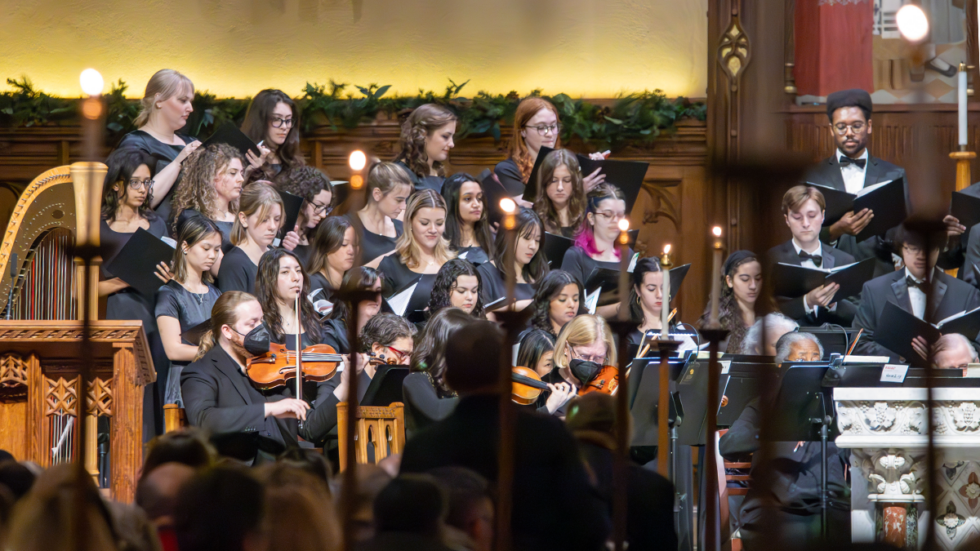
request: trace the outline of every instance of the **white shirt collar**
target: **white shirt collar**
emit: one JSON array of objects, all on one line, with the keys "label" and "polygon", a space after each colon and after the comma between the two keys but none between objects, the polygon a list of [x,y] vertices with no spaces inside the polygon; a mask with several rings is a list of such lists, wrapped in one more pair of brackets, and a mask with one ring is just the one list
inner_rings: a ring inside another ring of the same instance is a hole
[{"label": "white shirt collar", "polygon": [[[822,257],[822,245],[818,240],[817,244],[817,248],[812,252],[807,252],[808,254]],[[802,247],[796,240],[794,236],[791,240],[797,254],[803,251]]]},{"label": "white shirt collar", "polygon": [[906,277],[910,278],[917,283],[923,283],[924,279],[917,278],[913,275],[911,273],[907,267],[905,269]]},{"label": "white shirt collar", "polygon": [[[869,153],[867,147],[866,147],[862,155],[857,158],[856,160],[864,159],[865,160],[869,159]],[[846,157],[847,155],[839,149],[837,150],[838,154],[838,157],[837,155],[838,161],[839,161],[841,157]]]}]

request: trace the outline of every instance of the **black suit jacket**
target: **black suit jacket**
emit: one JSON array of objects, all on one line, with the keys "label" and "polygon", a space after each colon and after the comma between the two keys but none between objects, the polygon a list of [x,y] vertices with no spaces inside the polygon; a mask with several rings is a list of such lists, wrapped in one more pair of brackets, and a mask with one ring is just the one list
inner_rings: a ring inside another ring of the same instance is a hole
[{"label": "black suit jacket", "polygon": [[[862,300],[852,326],[856,329],[864,329],[864,333],[856,348],[858,354],[888,356],[894,361],[898,361],[899,355],[881,345],[874,342],[874,332],[886,303],[892,302],[909,313],[913,312],[906,282],[906,270],[902,269],[867,282],[862,291]],[[926,321],[936,322],[965,310],[970,310],[980,306],[980,291],[970,285],[948,275],[939,270],[935,270],[935,281],[930,299],[927,302]],[[968,336],[970,340],[975,340],[977,336]],[[974,347],[980,347],[978,342]]]},{"label": "black suit jacket", "polygon": [[[520,409],[515,416],[515,465],[512,523],[514,550],[602,550],[611,528],[606,505],[590,483],[575,441],[559,419]],[[406,444],[401,463],[401,473],[423,473],[434,468],[452,465],[466,467],[480,474],[492,483],[496,483],[499,434],[499,418],[498,397],[490,395],[464,396],[451,416],[414,435]]]},{"label": "black suit jacket", "polygon": [[[820,325],[824,323],[836,324],[850,326],[857,310],[856,304],[844,297],[838,296],[833,297],[838,306],[833,313],[825,307],[819,308],[816,316],[806,313],[803,296],[794,298],[777,296],[776,299],[783,313],[801,325]],[[802,262],[791,239],[769,250],[767,254],[768,269],[767,273],[771,274],[773,266],[778,263],[791,264],[801,266]],[[855,262],[854,256],[823,243],[822,248],[822,269],[829,269]]]},{"label": "black suit jacket", "polygon": [[283,420],[265,416],[264,403],[277,401],[291,396],[288,386],[263,393],[254,388],[242,373],[238,365],[220,345],[215,345],[204,357],[184,368],[181,374],[181,391],[188,420],[191,425],[202,427],[216,437],[227,437],[236,434],[246,436],[254,449],[253,457],[260,450],[274,455],[279,453],[287,447],[297,445],[297,422],[293,420]]},{"label": "black suit jacket", "polygon": [[[878,259],[875,275],[882,275],[888,273],[894,269],[894,265],[875,254],[877,249],[882,248],[881,238],[876,236],[865,240],[859,243],[853,235],[842,235],[837,242],[837,248],[849,254],[859,261],[873,257]],[[835,151],[834,155],[820,162],[809,170],[806,177],[807,183],[828,187],[841,191],[847,191],[841,171],[841,167],[839,163],[839,151]],[[864,188],[905,176],[905,172],[903,168],[878,158],[870,155],[866,167]],[[911,212],[911,205],[907,181],[906,180],[905,194],[906,212]],[[821,240],[829,244],[830,240],[829,230],[825,228],[821,233]]]}]

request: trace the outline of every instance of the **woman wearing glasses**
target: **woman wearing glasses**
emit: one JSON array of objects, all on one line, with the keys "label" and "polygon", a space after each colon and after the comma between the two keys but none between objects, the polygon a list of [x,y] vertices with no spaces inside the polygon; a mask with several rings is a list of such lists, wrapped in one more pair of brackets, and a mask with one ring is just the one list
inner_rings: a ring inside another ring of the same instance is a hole
[{"label": "woman wearing glasses", "polygon": [[[584,287],[588,287],[588,278],[597,267],[620,271],[620,249],[615,245],[620,233],[618,222],[626,216],[626,206],[624,193],[614,185],[602,183],[587,194],[586,222],[575,240],[575,244],[566,252],[561,268],[577,279]],[[597,313],[605,317],[615,315],[618,311],[618,304],[603,306],[597,309]],[[633,257],[633,249],[628,249],[628,257]]]},{"label": "woman wearing glasses", "polygon": [[[499,181],[512,196],[520,197],[523,193],[540,150],[542,146],[554,149],[561,148],[560,138],[561,126],[557,109],[548,101],[539,97],[528,97],[521,101],[515,112],[513,132],[510,147],[510,158],[497,164],[494,171]],[[584,178],[585,189],[590,189],[603,182],[606,178],[597,170]],[[531,206],[531,202],[522,202],[523,206]],[[596,154],[601,158],[605,157],[601,154]]]},{"label": "woman wearing glasses", "polygon": [[[159,238],[167,234],[165,222],[151,210],[153,180],[150,168],[155,162],[153,157],[135,147],[115,150],[107,159],[108,169],[104,183],[100,230],[100,254],[104,261],[101,268],[102,280],[98,283],[99,297],[107,297],[105,320],[142,320],[157,370],[169,367],[168,359],[163,349],[153,312],[154,308],[153,297],[147,297],[132,288],[118,277],[114,277],[106,268],[138,229],[144,229]],[[147,405],[144,409],[144,429],[159,433],[163,426],[156,421],[162,421],[162,408],[156,416],[157,408],[152,408],[154,388],[147,386]],[[171,276],[166,263],[161,263],[157,268],[156,274],[162,284],[168,282]]]},{"label": "woman wearing glasses", "polygon": [[[577,389],[591,382],[598,374],[603,366],[617,365],[617,348],[611,329],[602,317],[591,315],[579,315],[564,327],[556,340],[553,359],[555,369],[541,379],[549,384],[566,383],[573,387],[571,395],[577,394]],[[563,415],[564,405],[554,413]]]},{"label": "woman wearing glasses", "polygon": [[299,147],[300,143],[299,128],[299,111],[291,98],[280,90],[266,89],[258,93],[250,103],[241,128],[242,132],[258,145],[261,155],[257,156],[249,150],[246,155],[247,167],[245,173],[247,182],[259,180],[271,180],[282,172],[298,168],[305,164]]},{"label": "woman wearing glasses", "polygon": [[437,104],[425,104],[416,108],[402,125],[400,141],[401,151],[395,161],[410,173],[415,190],[431,189],[440,194],[446,175],[445,168],[450,151],[454,146],[453,137],[456,131],[457,116],[446,108]]},{"label": "woman wearing glasses", "polygon": [[304,201],[297,220],[295,228],[287,228],[287,230],[295,231],[299,238],[299,243],[292,251],[301,261],[306,269],[310,270],[310,262],[313,252],[311,243],[315,230],[322,220],[332,211],[333,188],[329,178],[324,172],[314,167],[304,166],[280,175],[275,181],[279,190],[302,198]]}]

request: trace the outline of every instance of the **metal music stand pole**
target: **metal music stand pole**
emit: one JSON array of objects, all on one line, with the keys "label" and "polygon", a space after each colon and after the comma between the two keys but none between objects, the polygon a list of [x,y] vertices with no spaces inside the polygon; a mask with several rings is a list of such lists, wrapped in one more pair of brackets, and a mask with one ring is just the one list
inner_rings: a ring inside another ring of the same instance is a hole
[{"label": "metal music stand pole", "polygon": [[706,483],[705,500],[703,506],[705,510],[705,520],[704,541],[702,547],[703,551],[719,551],[721,548],[719,524],[719,482],[717,478],[717,444],[716,440],[717,424],[718,384],[720,372],[720,364],[718,360],[720,344],[727,336],[729,331],[719,328],[707,328],[700,330],[701,334],[709,340],[709,368],[707,385],[706,444],[703,479]]}]

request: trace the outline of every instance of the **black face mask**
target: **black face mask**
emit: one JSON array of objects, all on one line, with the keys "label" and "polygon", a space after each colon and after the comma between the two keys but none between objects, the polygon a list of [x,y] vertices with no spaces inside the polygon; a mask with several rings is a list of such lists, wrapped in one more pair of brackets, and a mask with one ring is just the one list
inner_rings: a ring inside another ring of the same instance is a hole
[{"label": "black face mask", "polygon": [[271,338],[267,328],[264,323],[260,323],[244,335],[244,341],[243,346],[248,352],[254,356],[259,356],[269,352],[270,348]]},{"label": "black face mask", "polygon": [[569,367],[572,373],[581,383],[584,386],[595,378],[601,370],[602,366],[594,362],[577,359],[572,359],[569,364]]}]

